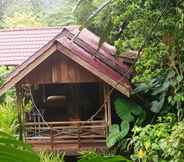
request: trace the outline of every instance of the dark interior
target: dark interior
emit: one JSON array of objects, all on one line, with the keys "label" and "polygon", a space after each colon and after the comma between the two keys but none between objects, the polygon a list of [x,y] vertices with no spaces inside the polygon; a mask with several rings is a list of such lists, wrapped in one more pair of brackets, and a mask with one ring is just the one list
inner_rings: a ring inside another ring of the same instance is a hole
[{"label": "dark interior", "polygon": [[[49,122],[52,121],[83,121],[87,120],[98,110],[100,106],[103,102],[103,90],[101,85],[96,83],[81,83],[79,84],[55,84],[41,85],[34,87],[32,91],[33,93],[35,103],[42,114],[45,120]],[[102,111],[95,119],[96,120],[100,120],[104,118],[104,115]],[[35,109],[34,106],[32,111],[33,113]]]}]

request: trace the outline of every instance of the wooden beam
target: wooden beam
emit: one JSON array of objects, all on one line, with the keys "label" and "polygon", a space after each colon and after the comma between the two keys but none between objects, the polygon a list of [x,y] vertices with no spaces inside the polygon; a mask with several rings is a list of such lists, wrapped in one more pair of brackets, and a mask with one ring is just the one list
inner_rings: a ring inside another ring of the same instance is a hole
[{"label": "wooden beam", "polygon": [[[57,122],[46,122],[50,125],[66,125],[79,124],[79,123],[83,125],[81,126],[86,125],[92,125],[96,124],[100,126],[102,124],[104,124],[104,120],[96,120],[94,121],[65,121],[59,122],[61,121]],[[37,125],[41,124],[41,123],[27,122],[29,123],[25,123],[27,126],[32,125]],[[42,124],[43,125],[48,125],[46,124],[42,122]]]}]

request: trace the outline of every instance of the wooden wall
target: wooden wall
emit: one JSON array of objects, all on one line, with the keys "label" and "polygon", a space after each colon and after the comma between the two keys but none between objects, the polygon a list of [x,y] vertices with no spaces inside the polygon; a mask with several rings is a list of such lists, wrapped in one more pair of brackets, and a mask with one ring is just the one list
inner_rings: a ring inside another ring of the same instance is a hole
[{"label": "wooden wall", "polygon": [[86,83],[99,82],[100,80],[95,76],[79,65],[60,53],[56,53],[52,55],[46,60],[37,67],[32,71],[25,77],[20,81],[21,85],[22,83],[37,84],[41,84],[60,83]]}]

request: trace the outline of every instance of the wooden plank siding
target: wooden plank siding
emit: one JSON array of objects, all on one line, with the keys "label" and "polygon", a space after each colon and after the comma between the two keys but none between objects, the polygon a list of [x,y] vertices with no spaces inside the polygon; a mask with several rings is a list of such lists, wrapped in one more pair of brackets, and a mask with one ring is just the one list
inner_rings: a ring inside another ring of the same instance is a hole
[{"label": "wooden plank siding", "polygon": [[60,53],[56,53],[54,54],[48,58],[38,66],[20,81],[21,84],[27,83],[30,84],[42,84],[61,83],[85,83],[100,82],[100,79],[99,79],[91,73],[90,73],[85,69],[81,66]]}]

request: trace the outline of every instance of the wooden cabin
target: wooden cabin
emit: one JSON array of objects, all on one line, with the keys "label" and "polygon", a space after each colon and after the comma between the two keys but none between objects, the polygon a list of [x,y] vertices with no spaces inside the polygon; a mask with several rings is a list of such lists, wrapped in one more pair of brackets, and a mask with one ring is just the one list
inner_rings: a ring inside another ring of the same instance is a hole
[{"label": "wooden cabin", "polygon": [[105,141],[108,134],[108,129],[111,124],[111,95],[114,90],[124,95],[129,97],[131,90],[129,79],[131,75],[129,67],[121,62],[117,61],[114,56],[116,52],[115,48],[107,43],[103,43],[99,49],[99,37],[86,29],[79,31],[79,28],[75,26],[68,26],[70,27],[56,28],[30,29],[18,30],[0,31],[0,65],[17,65],[14,71],[8,76],[6,81],[0,88],[0,95],[4,94],[9,88],[16,87],[17,103],[17,110],[19,114],[19,119],[20,125],[19,129],[21,138],[25,139],[26,142],[31,144],[35,150],[44,151],[42,150],[53,151],[63,151],[69,154],[76,154],[82,150],[94,149],[102,151],[106,148]]}]

